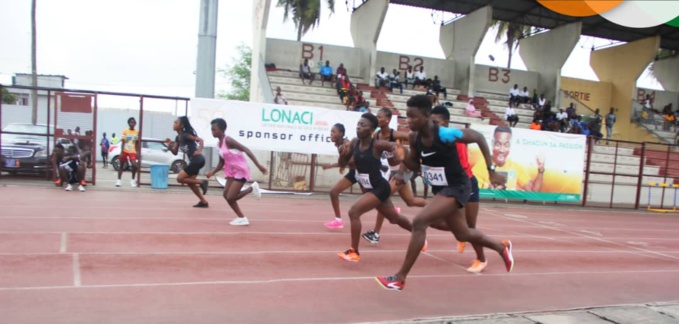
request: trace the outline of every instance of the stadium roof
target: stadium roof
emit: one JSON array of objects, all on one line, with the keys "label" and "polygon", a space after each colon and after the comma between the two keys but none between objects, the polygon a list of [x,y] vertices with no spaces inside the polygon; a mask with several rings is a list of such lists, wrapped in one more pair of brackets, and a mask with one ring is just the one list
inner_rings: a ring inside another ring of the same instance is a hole
[{"label": "stadium roof", "polygon": [[390,0],[391,3],[463,14],[468,14],[484,6],[493,5],[493,19],[498,20],[519,23],[542,28],[553,29],[559,26],[573,22],[582,21],[582,35],[590,36],[620,41],[629,42],[657,35],[661,36],[661,48],[679,51],[679,29],[665,24],[650,28],[630,28],[615,24],[598,15],[587,17],[572,17],[557,13],[544,7],[535,0]]}]

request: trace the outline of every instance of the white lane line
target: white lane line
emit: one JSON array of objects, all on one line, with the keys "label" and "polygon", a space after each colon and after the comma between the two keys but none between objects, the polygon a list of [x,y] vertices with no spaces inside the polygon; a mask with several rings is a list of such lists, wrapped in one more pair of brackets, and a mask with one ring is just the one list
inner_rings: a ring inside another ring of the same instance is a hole
[{"label": "white lane line", "polygon": [[67,250],[67,233],[63,232],[62,234],[61,232],[60,247],[60,253],[65,253]]},{"label": "white lane line", "polygon": [[79,254],[75,253],[73,255],[73,271],[74,281],[73,286],[76,287],[81,287],[81,278],[80,269]]},{"label": "white lane line", "polygon": [[[260,280],[243,280],[192,282],[149,283],[125,284],[114,284],[67,286],[14,287],[0,288],[0,291],[48,290],[63,289],[82,289],[105,288],[158,287],[187,286],[209,285],[260,284],[285,283],[296,282],[336,281],[359,280],[374,280],[374,277],[362,276],[364,277],[328,277],[306,278],[284,278]],[[491,277],[506,277],[557,276],[588,275],[611,275],[634,274],[652,274],[679,273],[679,270],[640,270],[636,271],[586,271],[564,272],[515,273],[509,274],[503,273],[482,275],[486,278]],[[428,279],[451,278],[471,278],[478,277],[466,272],[462,274],[428,275],[410,275],[408,279]]]}]

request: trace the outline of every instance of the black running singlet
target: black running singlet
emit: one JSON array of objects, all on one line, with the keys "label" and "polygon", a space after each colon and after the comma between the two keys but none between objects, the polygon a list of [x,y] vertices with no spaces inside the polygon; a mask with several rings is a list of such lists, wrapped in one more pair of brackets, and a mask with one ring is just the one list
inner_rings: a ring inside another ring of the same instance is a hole
[{"label": "black running singlet", "polygon": [[439,127],[437,124],[433,131],[434,139],[431,147],[426,147],[422,144],[421,133],[418,132],[416,139],[415,146],[420,153],[422,173],[423,180],[433,187],[446,187],[454,185],[464,184],[470,180],[460,163],[458,152],[455,143],[449,144],[442,142],[439,136]]},{"label": "black running singlet", "polygon": [[181,137],[179,136],[176,137],[175,141],[178,145],[182,152],[189,156],[190,157],[192,157],[194,153],[197,149],[197,145],[195,141],[192,141],[188,139],[188,134],[186,133],[182,133]]},{"label": "black running singlet", "polygon": [[380,171],[382,164],[379,158],[374,157],[373,145],[375,140],[372,138],[369,147],[366,151],[360,151],[360,141],[358,141],[353,151],[353,155],[356,173],[355,175],[356,179],[365,189],[369,190],[374,188],[380,184],[380,182],[386,182]]}]

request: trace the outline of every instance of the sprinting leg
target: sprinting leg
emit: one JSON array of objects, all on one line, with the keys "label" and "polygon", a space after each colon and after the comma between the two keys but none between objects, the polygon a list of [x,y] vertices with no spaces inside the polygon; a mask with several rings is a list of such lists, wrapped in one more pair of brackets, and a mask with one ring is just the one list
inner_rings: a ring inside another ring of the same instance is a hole
[{"label": "sprinting leg", "polygon": [[248,225],[249,223],[248,219],[244,215],[241,210],[237,202],[239,200],[248,194],[253,191],[252,187],[242,191],[241,190],[244,184],[244,181],[237,181],[233,178],[227,178],[227,182],[225,186],[223,195],[225,199],[237,216],[237,218],[231,222],[231,225]]},{"label": "sprinting leg", "polygon": [[187,184],[196,196],[199,198],[200,202],[193,207],[208,207],[208,203],[204,197],[201,191],[202,190],[201,186],[205,184],[206,180],[200,180],[196,179],[197,175],[189,176],[183,169],[177,177],[177,182],[183,184]]},{"label": "sprinting leg", "polygon": [[465,218],[457,204],[457,200],[453,197],[446,197],[442,195],[436,195],[428,205],[417,215],[413,221],[413,228],[410,242],[403,265],[396,275],[387,277],[377,277],[376,279],[381,286],[386,289],[401,290],[404,286],[407,276],[417,259],[426,240],[426,230],[430,225],[439,223],[441,220],[445,220],[455,236],[460,241],[468,241],[472,243],[477,243],[482,246],[490,248],[498,252],[505,261],[508,271],[511,271],[513,264],[513,260],[511,256],[511,242],[503,243],[492,240],[479,231],[474,229],[469,229]]},{"label": "sprinting leg", "polygon": [[333,187],[330,192],[330,198],[335,217],[334,221],[326,222],[324,225],[329,228],[335,229],[339,229],[343,228],[343,222],[341,216],[339,201],[339,197],[340,193],[349,188],[354,184],[343,176]]}]

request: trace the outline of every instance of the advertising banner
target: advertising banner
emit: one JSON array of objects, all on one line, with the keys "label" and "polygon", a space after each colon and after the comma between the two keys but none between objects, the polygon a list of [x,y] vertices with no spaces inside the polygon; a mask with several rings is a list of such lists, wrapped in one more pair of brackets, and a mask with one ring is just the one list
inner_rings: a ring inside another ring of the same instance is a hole
[{"label": "advertising banner", "polygon": [[[337,155],[337,150],[331,142],[330,131],[333,125],[337,123],[343,124],[346,130],[345,136],[350,139],[356,136],[356,127],[362,113],[357,112],[299,106],[257,103],[213,99],[193,98],[191,102],[191,122],[200,137],[204,139],[206,146],[216,146],[217,140],[212,137],[210,121],[216,118],[223,118],[227,123],[227,135],[233,138],[250,149],[310,154]],[[397,125],[397,118],[393,116],[390,127],[395,129]]]},{"label": "advertising banner", "polygon": [[581,198],[586,144],[586,136],[578,135],[499,126],[479,125],[472,125],[473,129],[483,134],[491,151],[493,163],[496,167],[496,171],[506,176],[506,184],[494,188],[488,179],[488,173],[486,164],[477,145],[469,145],[469,160],[473,167],[473,172],[479,182],[481,198],[541,201],[579,202]]}]

